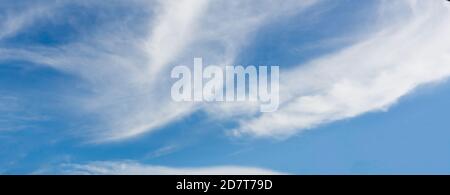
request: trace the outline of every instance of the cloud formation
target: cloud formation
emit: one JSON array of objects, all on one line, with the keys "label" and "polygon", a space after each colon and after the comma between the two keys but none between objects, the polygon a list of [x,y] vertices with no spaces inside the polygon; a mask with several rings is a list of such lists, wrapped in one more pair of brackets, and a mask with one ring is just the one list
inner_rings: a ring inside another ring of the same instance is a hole
[{"label": "cloud formation", "polygon": [[[429,83],[441,81],[450,75],[450,39],[448,35],[450,30],[450,8],[446,1],[424,1],[414,0],[380,1],[378,21],[373,32],[359,41],[336,52],[324,55],[307,63],[281,70],[281,105],[278,112],[260,115],[252,104],[206,105],[172,102],[170,96],[170,68],[180,64],[191,65],[193,57],[204,57],[208,64],[225,65],[234,65],[235,58],[261,28],[303,12],[323,1],[316,0],[299,1],[289,0],[281,2],[272,0],[260,1],[253,0],[241,1],[209,1],[199,0],[165,1],[161,0],[149,1],[113,1],[109,3],[86,1],[62,1],[39,9],[24,5],[26,11],[16,12],[8,6],[0,17],[6,21],[1,23],[0,42],[5,41],[19,33],[27,32],[36,21],[64,24],[65,20],[46,16],[53,15],[64,16],[64,12],[73,5],[86,12],[95,12],[92,26],[83,26],[77,37],[67,42],[54,45],[0,46],[0,60],[23,60],[49,67],[76,76],[87,93],[71,94],[67,100],[79,114],[93,119],[93,123],[84,125],[88,138],[100,142],[128,139],[153,131],[201,109],[207,111],[211,117],[231,118],[236,120],[235,116],[246,116],[238,120],[241,125],[232,132],[237,135],[276,136],[288,136],[322,124],[353,117],[369,112],[385,110],[419,86]],[[348,36],[354,36],[350,31]]]},{"label": "cloud formation", "polygon": [[402,1],[382,1],[379,10],[380,23],[374,33],[369,35],[364,39],[346,48],[286,71],[281,76],[281,94],[283,99],[282,104],[278,112],[264,114],[251,120],[241,121],[241,126],[235,130],[234,134],[247,134],[266,137],[279,136],[288,136],[321,124],[358,116],[367,112],[382,111],[386,110],[403,96],[407,95],[419,86],[444,80],[450,76],[450,37],[445,35],[450,34],[450,5],[444,1],[431,1],[406,0]]},{"label": "cloud formation", "polygon": [[[55,46],[6,47],[0,49],[0,59],[26,60],[39,65],[45,65],[75,76],[82,80],[88,94],[71,94],[71,99],[66,101],[75,104],[80,114],[97,120],[88,126],[88,136],[95,141],[114,141],[133,137],[156,129],[191,113],[198,109],[198,105],[171,102],[170,93],[169,67],[184,63],[191,64],[193,57],[200,55],[211,63],[224,65],[233,63],[235,57],[257,29],[264,25],[286,16],[300,12],[313,4],[315,0],[301,1],[288,0],[282,3],[273,0],[263,2],[250,0],[241,2],[219,1],[213,4],[209,1],[184,0],[175,2],[169,1],[131,1],[126,4],[118,0],[111,4],[83,1],[77,3],[64,1],[59,5],[60,9],[52,10],[52,14],[62,13],[71,6],[88,11],[93,8],[99,16],[92,26],[83,28],[86,32],[82,33],[73,41]],[[116,17],[117,10],[125,11],[125,16]],[[22,31],[26,31],[26,26],[21,26]],[[58,24],[66,21],[52,21]],[[11,28],[12,33],[17,28]]]},{"label": "cloud formation", "polygon": [[200,167],[198,168],[177,168],[162,166],[147,165],[129,161],[121,161],[119,162],[111,161],[95,162],[85,164],[66,164],[61,166],[59,170],[44,170],[38,171],[38,173],[59,174],[103,175],[174,175],[279,175],[284,173],[274,171],[265,169],[251,167],[233,166]]}]

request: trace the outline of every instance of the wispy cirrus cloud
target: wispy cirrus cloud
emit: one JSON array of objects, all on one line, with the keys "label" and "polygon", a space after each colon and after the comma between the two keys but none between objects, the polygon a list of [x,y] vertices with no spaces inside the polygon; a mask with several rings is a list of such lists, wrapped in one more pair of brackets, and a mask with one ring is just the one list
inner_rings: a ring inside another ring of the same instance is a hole
[{"label": "wispy cirrus cloud", "polygon": [[[59,9],[51,12],[57,12],[67,6],[80,6],[88,12],[90,7],[95,7],[96,13],[101,16],[95,22],[96,27],[81,35],[71,42],[53,46],[6,47],[0,49],[0,58],[24,60],[41,65],[45,65],[76,76],[82,80],[88,94],[71,94],[70,102],[77,108],[76,112],[87,114],[97,122],[87,125],[89,139],[97,141],[115,141],[133,137],[149,132],[189,114],[198,109],[198,105],[175,103],[171,101],[170,92],[169,68],[182,63],[191,64],[192,58],[200,55],[213,64],[231,64],[240,50],[256,31],[261,27],[282,18],[299,12],[314,4],[315,0],[301,1],[289,0],[282,3],[275,1],[244,1],[240,2],[220,1],[213,3],[209,1],[195,1],[185,0],[176,2],[168,1],[133,1],[125,3],[119,1],[109,4],[84,1],[77,3],[62,2]],[[114,16],[116,9],[125,11],[125,16],[119,17]],[[108,17],[114,18],[108,21]]]},{"label": "wispy cirrus cloud", "polygon": [[382,111],[386,110],[404,96],[412,92],[419,86],[444,80],[450,76],[450,37],[445,35],[450,34],[450,5],[445,1],[427,1],[405,0],[403,1],[382,1],[379,8],[379,22],[376,30],[366,38],[346,48],[284,72],[280,77],[281,83],[282,105],[278,112],[264,114],[250,120],[243,120],[240,127],[233,132],[237,134],[247,134],[265,137],[279,136],[285,137],[322,124],[353,117],[369,112]]},{"label": "wispy cirrus cloud", "polygon": [[162,166],[147,165],[131,161],[103,161],[101,162],[95,162],[84,164],[64,164],[56,169],[47,170],[43,169],[36,172],[38,174],[67,174],[96,175],[131,175],[129,174],[138,175],[279,175],[284,173],[266,169],[252,167],[236,166],[223,166],[201,167],[181,168]]},{"label": "wispy cirrus cloud", "polygon": [[35,122],[39,122],[48,120],[47,116],[28,110],[22,99],[18,97],[11,95],[4,95],[0,90],[0,132],[5,131],[15,131],[32,128]]},{"label": "wispy cirrus cloud", "polygon": [[[444,1],[426,1],[408,0],[379,2],[380,14],[374,32],[359,41],[336,52],[324,55],[307,63],[281,71],[281,105],[279,112],[259,115],[251,104],[227,105],[204,105],[172,102],[170,96],[170,81],[168,76],[170,68],[179,64],[192,64],[192,58],[200,56],[208,60],[208,64],[233,64],[236,57],[261,27],[298,13],[322,1],[252,1],[233,2],[229,1],[163,1],[135,1],[125,3],[120,0],[108,5],[100,2],[81,1],[77,3],[62,1],[57,5],[61,8],[77,4],[87,11],[94,6],[100,16],[92,28],[71,42],[54,46],[0,47],[0,58],[24,60],[43,65],[77,76],[82,82],[88,94],[72,94],[70,101],[76,111],[96,120],[87,126],[88,138],[101,142],[127,139],[155,130],[201,109],[209,111],[210,116],[224,116],[240,121],[240,126],[234,130],[235,134],[247,134],[259,136],[286,136],[330,122],[353,117],[369,112],[384,110],[421,85],[443,80],[449,76],[449,40],[446,35],[449,31],[449,5]],[[3,37],[10,37],[33,23],[35,15],[23,12],[9,18],[21,19],[4,25]],[[63,9],[45,9],[38,14],[54,14]],[[114,14],[119,9],[129,14],[119,17]],[[245,119],[235,119],[235,115],[246,115]],[[52,22],[64,22],[54,18]]]},{"label": "wispy cirrus cloud", "polygon": [[[4,11],[0,13],[0,20],[1,18],[0,27],[0,40],[13,36],[27,26],[42,18],[49,17],[52,12],[51,10],[55,8],[56,6],[52,4],[48,5],[30,3],[34,6],[28,6],[23,10],[20,5],[16,6],[11,5],[10,7],[7,7],[7,5],[1,5],[9,8]],[[4,7],[0,7],[1,10]]]}]

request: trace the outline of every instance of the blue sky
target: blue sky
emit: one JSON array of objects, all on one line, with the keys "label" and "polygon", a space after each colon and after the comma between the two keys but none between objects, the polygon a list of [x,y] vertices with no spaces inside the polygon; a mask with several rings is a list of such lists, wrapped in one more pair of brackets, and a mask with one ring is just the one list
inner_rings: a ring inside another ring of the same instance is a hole
[{"label": "blue sky", "polygon": [[[284,2],[247,0],[236,3],[225,1],[160,1],[156,0],[110,1],[58,1],[42,0],[31,2],[5,0],[0,6],[0,174],[217,174],[224,173],[247,174],[450,174],[450,149],[449,112],[450,86],[446,79],[450,76],[450,38],[446,35],[450,29],[450,6],[445,1],[435,0],[426,1],[406,0],[393,1],[373,0],[368,1],[288,0]],[[178,64],[191,65],[194,57],[202,57],[207,64],[224,65],[280,65],[281,108],[275,113],[257,113],[252,105],[174,103],[170,97],[170,68]]]}]

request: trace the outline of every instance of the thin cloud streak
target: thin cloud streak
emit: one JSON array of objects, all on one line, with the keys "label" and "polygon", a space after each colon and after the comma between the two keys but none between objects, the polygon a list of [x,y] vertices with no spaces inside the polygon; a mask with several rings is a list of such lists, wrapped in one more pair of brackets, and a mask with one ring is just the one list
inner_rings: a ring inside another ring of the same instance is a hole
[{"label": "thin cloud streak", "polygon": [[56,170],[40,170],[35,173],[40,174],[44,173],[49,174],[65,174],[72,175],[70,174],[93,175],[283,175],[284,173],[266,169],[252,167],[236,166],[217,166],[207,167],[185,168],[178,168],[163,166],[158,166],[142,164],[132,161],[104,161],[100,162],[93,162],[85,164],[63,164]]}]

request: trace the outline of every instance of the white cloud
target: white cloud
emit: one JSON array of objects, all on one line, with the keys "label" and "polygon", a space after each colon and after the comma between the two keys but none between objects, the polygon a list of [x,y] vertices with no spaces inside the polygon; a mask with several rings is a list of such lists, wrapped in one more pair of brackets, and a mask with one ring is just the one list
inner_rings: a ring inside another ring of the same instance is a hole
[{"label": "white cloud", "polygon": [[48,5],[39,5],[33,4],[33,6],[30,6],[23,9],[18,8],[5,11],[0,14],[0,40],[7,38],[14,35],[25,27],[29,25],[37,20],[41,18],[48,17],[50,16],[51,10],[55,8],[56,6],[52,4]]},{"label": "white cloud", "polygon": [[450,76],[450,18],[450,4],[445,1],[429,1],[406,0],[402,1],[383,1],[380,8],[380,16],[382,21],[377,32],[370,35],[365,39],[353,45],[339,51],[286,71],[281,76],[281,94],[283,101],[278,112],[265,114],[250,121],[246,120],[241,122],[241,126],[233,133],[238,134],[249,134],[257,136],[288,136],[321,124],[357,116],[369,112],[386,110],[403,96],[411,92],[420,85],[442,81]]},{"label": "white cloud", "polygon": [[[154,130],[200,109],[208,111],[213,116],[230,117],[238,115],[246,115],[234,133],[261,136],[285,136],[329,122],[357,116],[368,112],[385,110],[418,86],[443,80],[450,75],[449,57],[450,47],[450,23],[450,8],[446,1],[422,1],[414,0],[380,1],[380,22],[375,25],[376,32],[358,42],[339,51],[287,70],[281,73],[281,105],[279,111],[255,117],[257,109],[252,104],[214,105],[181,104],[171,102],[169,68],[179,64],[191,65],[193,57],[204,57],[208,64],[231,65],[241,50],[261,27],[298,13],[315,4],[316,0],[304,1],[289,0],[281,2],[269,0],[265,1],[196,1],[186,0],[175,3],[171,1],[141,1],[135,0],[125,7],[118,1],[111,4],[82,2],[84,7],[95,6],[102,15],[113,18],[100,24],[91,32],[74,42],[54,47],[0,48],[0,59],[21,59],[48,66],[76,76],[84,81],[83,85],[87,90],[88,94],[72,94],[73,99],[67,100],[81,115],[96,119],[92,124],[87,124],[89,138],[99,141],[112,141],[135,137]],[[0,33],[4,37],[10,37],[31,23],[33,14],[10,16],[28,22],[9,22],[16,25],[0,24],[9,27]],[[125,8],[126,17],[114,19],[116,9],[107,10],[108,6]],[[62,9],[53,9],[44,13],[49,15]]]},{"label": "white cloud", "polygon": [[177,55],[191,42],[195,35],[196,30],[200,27],[197,22],[206,10],[209,1],[205,0],[189,1],[191,0],[183,0],[179,1],[162,1],[161,9],[157,11],[159,13],[154,20],[153,29],[149,38],[146,44],[151,66],[148,67],[152,70],[148,77],[154,77],[162,67],[166,65],[176,58]]},{"label": "white cloud", "polygon": [[[26,60],[51,67],[79,77],[85,82],[83,86],[88,90],[87,94],[72,94],[70,100],[66,100],[83,116],[96,119],[92,124],[84,125],[90,128],[86,135],[97,141],[112,141],[135,137],[144,133],[149,132],[189,114],[198,109],[198,105],[173,103],[170,97],[170,79],[168,71],[170,67],[180,64],[192,64],[192,59],[199,56],[207,59],[208,63],[224,65],[231,64],[241,48],[251,39],[251,35],[260,27],[275,21],[281,17],[300,12],[315,2],[314,0],[302,1],[289,0],[282,3],[273,0],[261,1],[250,0],[241,2],[227,1],[217,1],[213,4],[209,1],[185,0],[181,2],[164,1],[131,1],[124,12],[130,14],[122,18],[115,17],[115,9],[111,12],[105,8],[116,4],[109,4],[82,2],[84,8],[95,5],[98,13],[115,19],[97,25],[96,29],[74,42],[54,47],[0,48],[0,58]],[[119,3],[118,7],[124,6]]]},{"label": "white cloud", "polygon": [[160,166],[146,165],[131,161],[122,161],[118,162],[111,161],[95,162],[85,164],[66,164],[61,166],[59,170],[42,170],[35,173],[62,174],[73,174],[106,175],[278,175],[283,173],[265,169],[251,167],[233,166],[198,167],[196,168],[179,168]]}]

